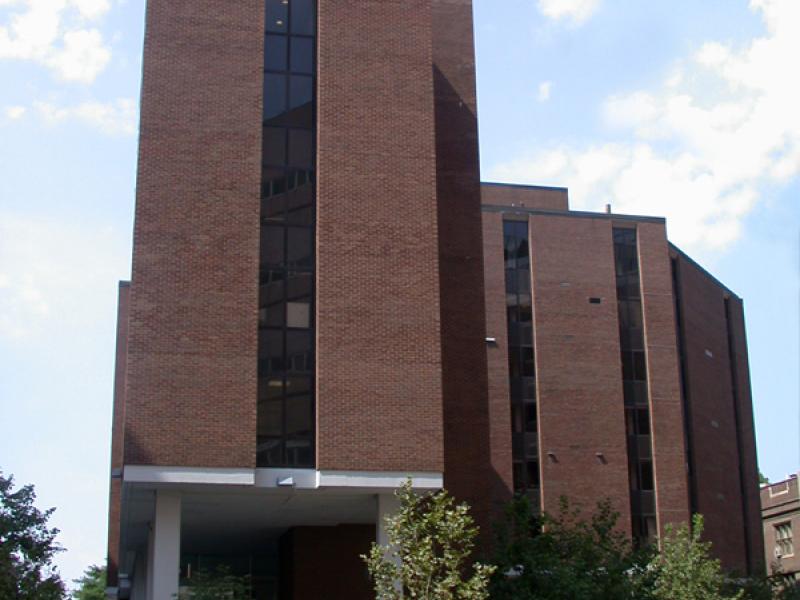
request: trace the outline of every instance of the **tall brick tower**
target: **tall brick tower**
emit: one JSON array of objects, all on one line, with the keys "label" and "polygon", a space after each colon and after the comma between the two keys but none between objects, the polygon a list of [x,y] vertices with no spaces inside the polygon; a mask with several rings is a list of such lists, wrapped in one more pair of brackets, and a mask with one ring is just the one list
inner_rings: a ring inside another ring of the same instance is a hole
[{"label": "tall brick tower", "polygon": [[492,491],[473,482],[490,478],[481,225],[472,11],[470,0],[150,0],[147,7],[138,181],[132,282],[121,287],[110,528],[110,587],[121,597],[167,599],[214,555],[257,562],[258,598],[315,598],[316,568],[359,574],[354,580],[325,581],[325,598],[357,598],[366,588],[358,555],[375,538],[378,515],[391,508],[391,491],[410,474],[420,489],[446,487],[471,503],[480,521],[488,522]]}]

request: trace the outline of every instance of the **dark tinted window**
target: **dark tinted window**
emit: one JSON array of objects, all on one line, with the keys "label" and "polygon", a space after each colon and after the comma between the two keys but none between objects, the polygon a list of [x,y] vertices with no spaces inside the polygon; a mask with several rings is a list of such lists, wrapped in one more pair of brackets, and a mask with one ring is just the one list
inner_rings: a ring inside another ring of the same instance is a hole
[{"label": "dark tinted window", "polygon": [[514,469],[514,488],[517,493],[526,493],[539,488],[537,415],[536,410],[535,358],[533,346],[531,265],[529,231],[527,221],[504,221],[504,245],[508,350],[512,423],[512,453]]},{"label": "dark tinted window", "polygon": [[299,75],[292,75],[290,78],[290,106],[293,108],[299,107],[312,102],[313,96],[313,80],[311,77]]},{"label": "dark tinted window", "polygon": [[293,167],[310,168],[313,160],[313,140],[311,131],[292,129],[289,132],[289,165]]},{"label": "dark tinted window", "polygon": [[286,162],[286,140],[287,134],[286,129],[270,127],[265,127],[263,130],[263,160],[265,164],[272,165],[284,165]]},{"label": "dark tinted window", "polygon": [[283,0],[266,0],[266,30],[269,32],[277,32],[286,33],[288,30],[288,3]]},{"label": "dark tinted window", "polygon": [[296,34],[313,35],[315,27],[315,15],[314,6],[315,4],[313,0],[291,0],[292,4],[292,12],[291,33]]},{"label": "dark tinted window", "polygon": [[525,406],[525,431],[531,433],[537,433],[537,409],[535,403],[526,403]]},{"label": "dark tinted window", "polygon": [[262,265],[275,266],[280,266],[285,263],[284,244],[284,228],[278,227],[263,227],[261,238],[261,261]]},{"label": "dark tinted window", "polygon": [[286,198],[282,195],[273,195],[275,196],[262,197],[261,216],[262,224],[273,224],[280,225],[286,220]]},{"label": "dark tinted window", "polygon": [[281,35],[267,35],[265,42],[265,66],[267,70],[281,71],[285,71],[287,67],[288,49],[287,45],[288,37]]},{"label": "dark tinted window", "polygon": [[654,490],[654,479],[652,463],[648,461],[643,461],[641,464],[641,490],[649,491]]},{"label": "dark tinted window", "polygon": [[292,72],[297,73],[302,73],[311,74],[313,69],[313,40],[307,38],[293,37],[291,41],[291,63],[290,67]]},{"label": "dark tinted window", "polygon": [[288,227],[288,248],[287,261],[290,266],[294,268],[311,266],[313,257],[313,232],[310,228]]},{"label": "dark tinted window", "polygon": [[644,342],[643,317],[636,228],[614,228],[613,232],[621,353],[622,372],[627,433],[629,437],[628,444],[628,459],[631,500],[632,527],[637,545],[647,544],[649,540],[647,524],[652,517],[654,510],[652,499],[653,484],[652,445],[650,438],[650,417],[648,400],[647,365]]},{"label": "dark tinted window", "polygon": [[257,427],[259,436],[280,436],[282,432],[283,412],[283,404],[280,399],[275,400],[268,400],[258,403],[258,412]]},{"label": "dark tinted window", "polygon": [[[287,111],[286,78],[284,75],[266,73],[265,78],[264,107],[264,121],[271,121],[277,119]],[[278,122],[272,124],[279,124]]]},{"label": "dark tinted window", "polygon": [[286,418],[288,435],[293,436],[307,436],[312,434],[312,404],[310,395],[291,396],[287,400],[286,405],[287,414]]},{"label": "dark tinted window", "polygon": [[312,467],[314,463],[314,308],[315,147],[315,117],[316,21],[314,0],[265,0],[266,18],[264,53],[264,112],[261,196],[261,237],[259,302],[258,419],[257,461],[259,467]]}]

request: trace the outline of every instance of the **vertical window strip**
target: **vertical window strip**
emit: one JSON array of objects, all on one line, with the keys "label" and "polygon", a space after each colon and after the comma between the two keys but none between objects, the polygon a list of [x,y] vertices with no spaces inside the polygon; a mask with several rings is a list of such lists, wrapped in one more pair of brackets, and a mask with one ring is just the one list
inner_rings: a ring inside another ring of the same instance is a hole
[{"label": "vertical window strip", "polygon": [[528,495],[535,507],[539,506],[540,475],[535,375],[535,360],[533,344],[533,333],[530,241],[527,221],[504,221],[504,250],[506,285],[506,298],[512,437],[512,455],[515,493]]},{"label": "vertical window strip", "polygon": [[261,467],[313,467],[315,450],[314,427],[314,240],[315,226],[316,14],[315,0],[265,0],[264,110],[263,115],[261,213],[257,443],[257,465]]},{"label": "vertical window strip", "polygon": [[649,394],[647,378],[647,367],[644,342],[643,319],[637,233],[635,228],[613,228],[622,369],[629,467],[632,527],[634,540],[639,546],[653,541],[656,535],[655,488],[650,420]]}]

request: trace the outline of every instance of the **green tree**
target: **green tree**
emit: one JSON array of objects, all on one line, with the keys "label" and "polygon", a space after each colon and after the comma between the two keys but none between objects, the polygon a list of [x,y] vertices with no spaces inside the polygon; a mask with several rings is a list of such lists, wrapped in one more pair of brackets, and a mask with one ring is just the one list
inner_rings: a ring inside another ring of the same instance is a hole
[{"label": "green tree", "polygon": [[250,577],[234,575],[228,565],[219,565],[213,570],[199,570],[192,574],[189,589],[179,594],[179,600],[251,600],[251,594]]},{"label": "green tree", "polygon": [[701,541],[704,525],[702,515],[694,515],[691,528],[685,523],[678,527],[668,526],[661,542],[661,551],[653,560],[650,566],[655,575],[655,582],[653,594],[655,600],[737,600],[746,598],[744,590],[740,589],[731,595],[725,592],[727,581],[721,569],[720,562],[710,556],[711,543]]},{"label": "green tree", "polygon": [[768,485],[770,482],[768,478],[759,470],[759,484],[762,485]]},{"label": "green tree", "polygon": [[59,530],[47,527],[48,521],[55,509],[42,512],[34,506],[36,496],[33,486],[27,485],[14,492],[14,476],[4,477],[0,471],[0,598],[12,600],[61,600],[65,593],[63,584],[52,562],[55,555],[63,550],[54,542]]},{"label": "green tree", "polygon": [[373,544],[370,554],[363,556],[374,582],[377,600],[415,599],[420,600],[485,600],[488,596],[488,582],[494,567],[476,563],[468,570],[468,563],[473,552],[478,529],[470,515],[468,504],[459,504],[445,491],[420,495],[414,493],[410,479],[395,493],[401,502],[397,514],[386,518],[385,524],[390,547]]},{"label": "green tree", "polygon": [[800,581],[789,581],[783,580],[776,583],[774,587],[777,589],[776,598],[778,600],[800,600]]},{"label": "green tree", "polygon": [[795,581],[787,579],[783,574],[778,571],[774,575],[766,577],[754,577],[732,581],[728,587],[728,593],[742,591],[742,600],[800,600],[800,581]]},{"label": "green tree", "polygon": [[650,584],[646,566],[651,555],[651,550],[635,551],[628,538],[617,526],[619,515],[613,511],[608,500],[598,503],[596,510],[589,519],[584,519],[579,510],[570,508],[568,500],[562,497],[558,516],[535,515],[527,498],[519,497],[507,506],[505,520],[498,525],[495,561],[498,568],[492,580],[491,597],[498,600],[618,600],[629,599],[646,600]]},{"label": "green tree", "polygon": [[73,600],[105,600],[106,576],[106,568],[93,565],[86,569],[83,576],[73,582],[79,586],[77,590],[73,592]]}]

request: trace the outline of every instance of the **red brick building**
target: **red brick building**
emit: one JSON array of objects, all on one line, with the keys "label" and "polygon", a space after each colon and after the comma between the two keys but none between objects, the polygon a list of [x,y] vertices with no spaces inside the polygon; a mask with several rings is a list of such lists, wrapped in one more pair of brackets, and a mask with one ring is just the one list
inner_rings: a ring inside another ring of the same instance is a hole
[{"label": "red brick building", "polygon": [[756,460],[741,301],[666,241],[664,220],[568,211],[566,190],[480,184],[471,0],[269,0],[240,3],[200,0],[149,0],[147,12],[132,282],[120,287],[109,537],[109,586],[119,598],[168,600],[200,570],[224,564],[251,577],[258,600],[370,597],[360,554],[383,535],[379,523],[393,505],[392,490],[410,475],[419,489],[446,488],[469,503],[484,531],[515,491],[528,494],[546,511],[564,494],[587,507],[609,496],[636,539],[655,538],[667,522],[686,521],[693,510],[703,512],[720,555],[731,569],[757,570],[762,562]]}]

